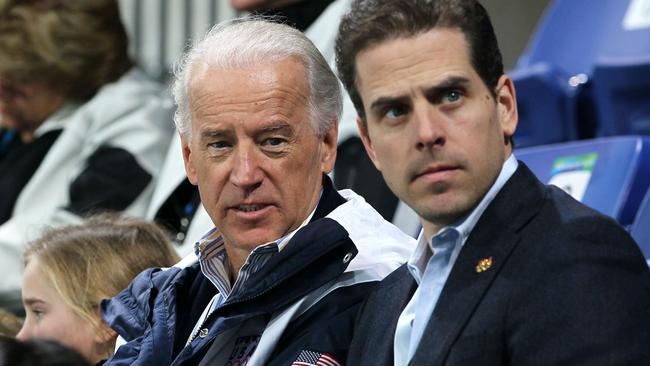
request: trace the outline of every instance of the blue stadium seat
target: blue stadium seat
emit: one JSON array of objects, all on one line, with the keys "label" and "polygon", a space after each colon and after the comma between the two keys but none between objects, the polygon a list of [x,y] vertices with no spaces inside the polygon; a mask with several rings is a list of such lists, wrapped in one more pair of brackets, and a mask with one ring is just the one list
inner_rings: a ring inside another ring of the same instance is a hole
[{"label": "blue stadium seat", "polygon": [[628,227],[633,221],[642,199],[650,183],[650,137],[630,136],[621,136],[578,141],[519,149],[515,151],[516,157],[527,164],[541,181],[559,186],[567,191],[578,200],[595,209],[614,218],[622,225]]},{"label": "blue stadium seat", "polygon": [[592,79],[593,98],[597,113],[598,125],[597,136],[607,136],[629,134],[650,134],[650,11],[647,1],[611,1],[606,10],[608,15],[600,26],[605,30],[599,37],[599,48],[595,58]]},{"label": "blue stadium seat", "polygon": [[607,30],[603,26],[614,8],[620,8],[623,3],[630,2],[626,0],[555,0],[550,2],[537,27],[535,32],[530,41],[527,48],[518,61],[516,69],[527,68],[541,62],[552,65],[568,75],[589,74],[599,51],[600,43]]},{"label": "blue stadium seat", "polygon": [[[576,90],[566,82],[567,77],[558,70],[546,63],[538,63],[529,68],[514,70],[509,73],[514,82],[517,95],[519,122],[514,139],[517,146],[522,147],[541,145],[573,140],[577,138],[578,131],[574,122]],[[540,104],[552,106],[548,108],[540,108]]]},{"label": "blue stadium seat", "polygon": [[518,109],[522,111],[519,125],[525,129],[514,136],[518,146],[523,147],[568,141],[591,136],[580,131],[593,131],[595,127],[580,127],[578,121],[578,97],[584,84],[588,82],[598,50],[598,41],[602,23],[606,12],[601,10],[611,5],[611,0],[556,0],[549,4],[535,31],[525,51],[519,59],[515,69],[509,73],[513,79],[517,91]]},{"label": "blue stadium seat", "polygon": [[[650,24],[646,2],[641,1],[621,0],[554,0],[548,6],[526,50],[512,73],[520,100],[518,105],[522,112],[521,125],[540,124],[550,129],[557,125],[565,126],[556,133],[529,136],[527,131],[522,132],[522,146],[530,146],[534,144],[565,141],[575,138],[650,133],[649,109],[650,81]],[[540,64],[560,78],[559,82],[548,82],[550,76],[533,71],[540,68]],[[557,99],[562,97],[563,92],[565,101],[558,104]],[[545,83],[530,79],[545,79]]]},{"label": "blue stadium seat", "polygon": [[640,206],[631,229],[631,235],[636,240],[642,251],[646,259],[650,261],[650,190],[649,188]]},{"label": "blue stadium seat", "polygon": [[631,134],[637,134],[650,135],[650,53],[647,57],[629,58],[617,58],[601,59],[595,66],[592,81],[592,89],[598,120],[597,136],[609,136]]}]

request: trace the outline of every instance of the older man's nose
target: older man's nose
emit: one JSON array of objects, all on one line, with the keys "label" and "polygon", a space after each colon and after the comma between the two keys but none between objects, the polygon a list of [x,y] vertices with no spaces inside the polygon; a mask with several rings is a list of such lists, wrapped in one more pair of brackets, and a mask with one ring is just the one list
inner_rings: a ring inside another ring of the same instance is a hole
[{"label": "older man's nose", "polygon": [[231,183],[236,186],[243,189],[249,189],[254,188],[263,182],[263,173],[258,160],[259,159],[251,149],[246,147],[238,147],[236,151],[230,178]]}]

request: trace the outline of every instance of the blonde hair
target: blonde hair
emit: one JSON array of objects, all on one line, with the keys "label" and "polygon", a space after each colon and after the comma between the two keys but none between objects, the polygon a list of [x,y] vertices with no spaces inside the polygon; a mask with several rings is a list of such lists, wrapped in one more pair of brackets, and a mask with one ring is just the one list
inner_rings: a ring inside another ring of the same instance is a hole
[{"label": "blonde hair", "polygon": [[154,223],[132,218],[125,218],[112,214],[102,214],[88,218],[81,224],[46,230],[39,239],[30,244],[25,253],[25,266],[33,259],[38,260],[39,268],[49,279],[64,302],[73,312],[94,326],[99,333],[108,330],[98,315],[98,307],[101,300],[115,296],[130,283],[137,274],[150,267],[169,267],[176,263],[180,258],[170,243],[164,231]]},{"label": "blonde hair", "polygon": [[117,0],[44,0],[36,1],[14,0],[0,0],[0,76],[18,82],[41,82],[49,87],[62,92],[68,98],[79,101],[89,99],[103,85],[116,80],[130,68],[131,64],[128,55],[128,38],[120,17]]}]

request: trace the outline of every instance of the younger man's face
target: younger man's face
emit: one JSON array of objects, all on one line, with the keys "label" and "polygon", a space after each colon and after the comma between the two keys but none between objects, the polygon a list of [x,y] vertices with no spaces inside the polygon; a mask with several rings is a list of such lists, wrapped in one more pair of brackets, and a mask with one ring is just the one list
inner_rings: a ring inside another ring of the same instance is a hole
[{"label": "younger man's face", "polygon": [[428,32],[408,38],[399,38],[382,42],[360,52],[356,57],[357,85],[364,107],[367,120],[367,130],[359,120],[362,139],[371,158],[393,191],[419,214],[427,238],[436,233],[441,227],[454,223],[472,210],[494,182],[511,151],[511,145],[506,141],[514,133],[516,125],[516,110],[512,81],[503,75],[496,88],[496,99],[471,65],[468,45],[461,30],[446,28],[435,28]]}]

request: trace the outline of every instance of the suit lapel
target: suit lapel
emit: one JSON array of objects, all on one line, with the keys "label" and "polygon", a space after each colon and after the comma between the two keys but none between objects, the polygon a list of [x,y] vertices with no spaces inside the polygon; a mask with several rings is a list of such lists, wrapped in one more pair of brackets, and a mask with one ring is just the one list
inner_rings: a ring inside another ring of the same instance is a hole
[{"label": "suit lapel", "polygon": [[[443,365],[452,345],[458,337],[511,253],[519,242],[519,231],[539,210],[544,194],[544,187],[521,161],[517,170],[490,204],[478,222],[461,251],[454,265],[420,343],[411,363],[413,365],[431,364]],[[490,265],[484,265],[481,271],[477,267],[482,260]]]},{"label": "suit lapel", "polygon": [[388,366],[393,365],[394,336],[398,318],[412,296],[416,288],[415,281],[404,264],[380,285],[379,289],[373,293],[365,307],[364,324],[370,325],[359,333],[365,338],[363,351],[364,365]]}]

